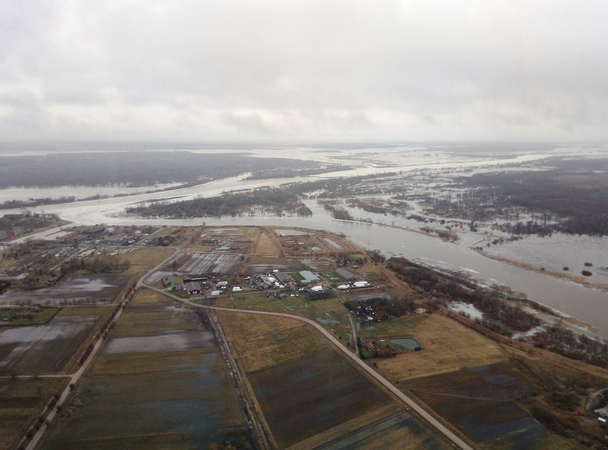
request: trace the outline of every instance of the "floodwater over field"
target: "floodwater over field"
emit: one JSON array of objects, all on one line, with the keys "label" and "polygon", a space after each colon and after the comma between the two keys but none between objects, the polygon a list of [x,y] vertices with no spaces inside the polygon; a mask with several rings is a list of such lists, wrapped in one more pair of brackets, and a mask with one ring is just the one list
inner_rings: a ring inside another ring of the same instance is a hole
[{"label": "floodwater over field", "polygon": [[80,404],[72,416],[58,422],[43,448],[49,449],[116,448],[167,448],[178,449],[203,448],[229,441],[238,448],[251,448],[249,436],[225,362],[216,345],[212,332],[207,329],[195,311],[152,294],[139,291],[105,341],[100,353],[77,388],[71,400]]},{"label": "floodwater over field", "polygon": [[488,253],[501,257],[530,264],[538,268],[542,268],[565,275],[570,275],[582,277],[582,270],[587,270],[593,274],[585,280],[608,285],[608,239],[604,237],[568,235],[555,233],[550,237],[529,236],[524,239],[483,249]]},{"label": "floodwater over field", "polygon": [[327,242],[335,248],[339,250],[341,250],[343,247],[332,239],[328,238],[324,238],[326,242]]},{"label": "floodwater over field", "polygon": [[[170,357],[160,356],[167,363],[163,369],[151,371],[144,370],[150,361],[146,358],[138,360],[144,369],[134,369],[122,374],[96,370],[85,379],[77,394],[85,405],[78,408],[73,418],[59,425],[44,448],[48,449],[115,448],[205,448],[212,443],[230,440],[244,446],[248,441],[247,431],[243,424],[225,373],[224,363],[217,350],[203,353],[173,352]],[[150,358],[159,359],[158,355],[151,354]]]},{"label": "floodwater over field", "polygon": [[307,231],[288,229],[278,229],[278,228],[274,231],[280,236],[306,236],[310,234],[311,233],[305,232]]},{"label": "floodwater over field", "polygon": [[[364,248],[378,249],[388,256],[403,256],[414,260],[418,259],[432,266],[467,273],[481,281],[507,286],[518,292],[526,294],[530,300],[539,302],[583,321],[597,328],[599,336],[608,337],[608,293],[588,288],[569,281],[530,271],[482,256],[463,243],[448,243],[436,238],[411,231],[379,225],[354,222],[336,221],[324,210],[313,202],[306,202],[313,212],[313,217],[260,217],[204,218],[206,225],[219,226],[225,225],[234,226],[292,226],[325,230],[344,234],[352,241]],[[66,210],[62,217],[79,223],[90,224],[109,222],[117,224],[157,225],[162,224],[178,226],[201,226],[203,219],[138,219],[131,217],[107,217],[103,211],[108,205],[97,205],[92,201],[87,208],[82,208],[75,216],[73,211]],[[116,211],[113,207],[109,211]]]},{"label": "floodwater over field", "polygon": [[28,303],[40,305],[60,305],[64,303],[83,302],[108,302],[114,299],[128,278],[129,277],[118,275],[108,275],[98,274],[96,275],[69,275],[63,278],[61,282],[57,286],[29,291],[14,291],[6,292],[0,296],[0,303],[5,304],[13,304]]},{"label": "floodwater over field", "polygon": [[210,348],[215,346],[214,337],[210,332],[204,331],[197,331],[175,330],[173,332],[155,336],[148,336],[116,338],[111,341],[105,349],[105,352],[110,354],[121,353],[170,351],[183,350],[197,348]]},{"label": "floodwater over field", "polygon": [[132,187],[124,186],[67,186],[44,188],[16,188],[0,189],[0,203],[13,200],[26,201],[33,199],[50,198],[54,199],[62,197],[74,197],[78,200],[89,198],[96,196],[132,195],[167,188],[175,185],[169,184],[167,185]]},{"label": "floodwater over field", "polygon": [[71,317],[54,317],[47,325],[16,327],[0,330],[0,370],[10,370],[20,374],[60,372],[96,323],[99,318],[98,316],[73,316]]},{"label": "floodwater over field", "polygon": [[393,401],[382,392],[368,379],[333,350],[322,350],[310,356],[247,374],[279,449],[295,444],[294,448],[312,448],[329,450],[348,448],[386,448],[389,442],[407,442],[407,448],[422,448],[438,450],[449,447],[440,440],[418,419],[413,417],[399,404]]},{"label": "floodwater over field", "polygon": [[449,309],[457,312],[466,314],[469,318],[474,319],[482,319],[484,314],[473,305],[468,303],[454,301],[449,303]]}]

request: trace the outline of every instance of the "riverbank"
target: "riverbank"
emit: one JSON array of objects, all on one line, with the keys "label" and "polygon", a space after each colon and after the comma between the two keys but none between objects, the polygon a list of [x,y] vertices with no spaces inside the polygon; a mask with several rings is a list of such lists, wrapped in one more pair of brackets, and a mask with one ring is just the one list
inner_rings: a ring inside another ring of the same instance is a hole
[{"label": "riverbank", "polygon": [[558,272],[547,269],[543,267],[538,267],[531,264],[491,254],[483,250],[473,249],[477,253],[487,258],[497,261],[509,264],[513,266],[539,274],[551,276],[560,279],[565,279],[569,281],[583,286],[587,288],[599,290],[608,293],[608,285],[601,283],[593,283],[583,277],[576,276],[570,273]]}]

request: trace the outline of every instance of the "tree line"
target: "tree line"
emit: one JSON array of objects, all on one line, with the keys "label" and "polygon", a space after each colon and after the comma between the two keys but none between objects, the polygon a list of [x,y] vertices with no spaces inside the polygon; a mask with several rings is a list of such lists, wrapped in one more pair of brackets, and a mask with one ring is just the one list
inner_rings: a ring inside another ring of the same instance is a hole
[{"label": "tree line", "polygon": [[406,259],[393,257],[386,262],[386,267],[396,273],[400,279],[428,298],[434,299],[444,303],[451,301],[458,301],[471,304],[485,315],[481,324],[488,328],[510,337],[516,332],[523,332],[541,324],[540,320],[535,316],[527,312],[519,305],[514,305],[501,299],[489,289],[478,286],[475,282],[448,274],[439,272]]},{"label": "tree line", "polygon": [[[512,293],[480,287],[472,281],[452,275],[443,273],[402,258],[392,257],[386,263],[386,267],[395,272],[400,279],[427,298],[445,304],[451,301],[459,301],[472,304],[483,313],[483,318],[475,319],[475,322],[495,332],[510,337],[516,332],[524,332],[543,324],[537,317],[524,309],[524,305],[550,313],[548,309],[522,298],[518,299]],[[546,349],[570,358],[580,360],[602,367],[608,367],[608,345],[582,334],[575,333],[558,321],[534,333],[527,341],[535,346]],[[514,300],[510,302],[503,300],[501,296]]]},{"label": "tree line", "polygon": [[[573,234],[608,235],[608,171],[585,171],[562,169],[545,171],[512,172],[477,174],[467,179],[461,179],[465,185],[474,186],[467,196],[463,196],[458,202],[450,202],[471,210],[474,218],[484,219],[483,215],[495,214],[497,210],[519,207],[541,214],[538,225],[532,229],[522,226],[516,232],[538,232],[544,229]],[[551,215],[557,216],[555,221],[551,222]]]},{"label": "tree line", "polygon": [[202,198],[171,203],[167,202],[160,202],[154,203],[149,206],[142,206],[127,208],[127,212],[145,216],[186,217],[208,217],[235,216],[248,213],[253,214],[257,213],[270,214],[281,216],[285,213],[308,216],[313,214],[300,199],[298,195],[289,189],[261,189],[249,192],[226,194],[218,197]]},{"label": "tree line", "polygon": [[150,186],[167,183],[186,183],[208,179],[222,178],[249,172],[274,170],[278,167],[312,169],[311,164],[319,168],[320,164],[284,158],[257,158],[244,153],[220,154],[194,153],[185,151],[165,152],[161,151],[149,152],[136,151],[132,152],[109,152],[61,153],[44,155],[3,157],[0,167],[0,188],[17,187],[97,186]]}]

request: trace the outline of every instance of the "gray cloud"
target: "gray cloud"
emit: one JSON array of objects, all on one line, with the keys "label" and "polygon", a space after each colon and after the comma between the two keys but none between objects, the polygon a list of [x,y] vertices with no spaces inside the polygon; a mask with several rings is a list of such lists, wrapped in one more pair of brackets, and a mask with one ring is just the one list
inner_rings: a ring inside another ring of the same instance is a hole
[{"label": "gray cloud", "polygon": [[249,135],[252,133],[262,135],[267,135],[276,134],[276,131],[273,131],[271,126],[267,124],[263,117],[259,113],[245,114],[236,114],[231,111],[220,113],[219,117],[220,121],[227,126],[235,129],[238,134],[235,136],[244,135],[242,134]]},{"label": "gray cloud", "polygon": [[50,0],[43,2],[1,2],[0,7],[0,137],[7,139],[54,139],[76,134],[80,138],[246,139],[259,137],[285,139],[494,139],[577,140],[607,138],[608,80],[608,4],[602,1],[575,2],[563,0],[499,2],[475,1],[310,1],[148,1],[68,2]]}]

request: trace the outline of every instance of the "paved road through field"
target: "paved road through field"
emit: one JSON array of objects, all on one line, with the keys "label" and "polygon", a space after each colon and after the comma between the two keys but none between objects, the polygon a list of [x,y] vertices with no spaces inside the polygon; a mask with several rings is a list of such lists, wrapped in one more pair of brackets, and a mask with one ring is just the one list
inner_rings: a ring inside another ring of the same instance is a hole
[{"label": "paved road through field", "polygon": [[[385,378],[360,359],[357,354],[350,351],[328,331],[315,321],[305,317],[292,314],[276,312],[250,310],[233,308],[227,308],[197,304],[189,300],[173,295],[169,292],[149,286],[145,284],[145,278],[155,270],[156,268],[148,272],[148,274],[140,279],[137,286],[148,288],[173,299],[197,308],[225,311],[235,313],[264,315],[290,318],[304,322],[314,327],[328,339],[338,349],[378,382],[400,399],[409,407],[444,435],[455,445],[459,448],[465,450],[473,450],[473,448],[419,405],[411,398],[398,389]],[[157,266],[161,267],[169,258]]]}]

